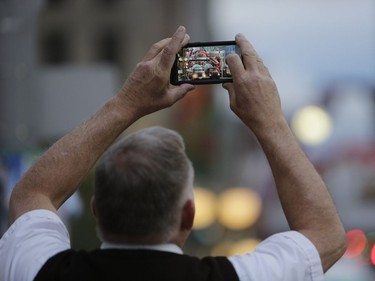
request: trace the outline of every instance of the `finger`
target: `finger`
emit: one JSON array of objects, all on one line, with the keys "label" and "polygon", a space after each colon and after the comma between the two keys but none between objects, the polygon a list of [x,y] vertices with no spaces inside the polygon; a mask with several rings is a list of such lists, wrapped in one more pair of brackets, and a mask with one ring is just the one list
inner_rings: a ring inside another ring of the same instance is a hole
[{"label": "finger", "polygon": [[258,59],[260,59],[258,55],[253,47],[250,42],[246,39],[244,35],[240,34],[237,34],[235,39],[237,44],[240,48],[241,50],[241,54],[243,59],[243,63],[246,69],[251,70],[258,70]]},{"label": "finger", "polygon": [[168,90],[169,92],[169,94],[173,100],[175,102],[182,98],[189,92],[195,89],[195,86],[191,84],[183,84],[177,87],[173,87]]},{"label": "finger", "polygon": [[233,89],[234,89],[233,83],[224,83],[223,82],[222,87],[229,92],[230,91]]},{"label": "finger", "polygon": [[235,92],[233,83],[225,83],[221,86],[228,91],[229,99],[230,104],[234,103],[232,101],[234,98],[234,92]]},{"label": "finger", "polygon": [[272,78],[270,73],[268,69],[264,64],[263,60],[259,57],[257,59],[257,67],[259,71],[259,73],[267,76],[271,78]]},{"label": "finger", "polygon": [[243,62],[247,70],[248,69],[252,69],[259,70],[261,74],[269,75],[267,76],[271,77],[271,76],[267,67],[265,66],[263,61],[249,41],[246,39],[244,35],[240,34],[239,33],[236,37],[237,44],[240,46],[242,55],[243,57]]},{"label": "finger", "polygon": [[[148,61],[154,59],[166,46],[169,42],[170,42],[171,38],[165,38],[154,44],[146,54],[143,59],[143,61]],[[190,40],[190,36],[187,34],[185,34],[185,37],[182,43],[182,46],[186,45],[189,41]]]},{"label": "finger", "polygon": [[191,84],[183,84],[178,87],[176,88],[180,90],[177,91],[187,92],[186,93],[191,91],[195,89],[195,86]]},{"label": "finger", "polygon": [[164,49],[166,45],[170,42],[171,38],[166,38],[162,40],[161,40],[153,45],[150,49],[146,54],[144,57],[143,61],[147,61],[151,60],[155,57]]},{"label": "finger", "polygon": [[181,48],[183,43],[187,40],[186,36],[186,31],[185,27],[181,26],[180,26],[174,34],[171,39],[168,43],[163,49],[161,53],[161,57],[160,59],[159,66],[162,71],[168,70],[169,71],[171,69],[177,53]]},{"label": "finger", "polygon": [[185,37],[181,45],[181,47],[185,46],[190,40],[190,36],[187,34],[185,34]]},{"label": "finger", "polygon": [[231,54],[226,57],[226,63],[227,63],[231,73],[234,81],[239,77],[241,76],[241,75],[245,70],[245,69],[240,57],[236,54]]},{"label": "finger", "polygon": [[259,63],[258,67],[259,67],[261,73],[266,75],[271,78],[272,78],[272,77],[268,69],[263,63],[264,62],[260,63]]}]

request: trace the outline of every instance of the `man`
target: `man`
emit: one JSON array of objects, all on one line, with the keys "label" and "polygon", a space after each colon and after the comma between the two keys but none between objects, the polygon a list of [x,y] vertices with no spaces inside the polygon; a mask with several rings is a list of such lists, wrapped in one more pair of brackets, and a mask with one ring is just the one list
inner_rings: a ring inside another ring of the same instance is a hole
[{"label": "man", "polygon": [[260,142],[272,169],[281,203],[292,231],[274,235],[262,242],[256,251],[241,256],[196,258],[183,255],[181,249],[191,230],[194,217],[194,201],[192,193],[193,171],[190,162],[186,156],[181,138],[177,133],[161,128],[150,128],[132,135],[116,144],[106,152],[97,167],[92,207],[103,243],[100,250],[90,252],[70,250],[69,236],[65,227],[56,215],[56,211],[75,190],[99,158],[124,130],[138,119],[150,113],[173,105],[194,87],[188,84],[172,88],[169,83],[169,75],[176,53],[189,39],[184,27],[180,27],[171,38],[156,43],[137,66],[116,96],[107,102],[94,116],[53,145],[31,168],[14,188],[10,201],[10,216],[11,226],[0,242],[0,280],[44,280],[287,280],[323,280],[323,275],[341,256],[345,249],[345,233],[330,196],[325,185],[298,145],[282,113],[277,88],[267,69],[251,45],[242,34],[237,34],[236,39],[243,56],[243,63],[237,54],[227,56],[227,62],[233,76],[233,83],[224,83],[224,88],[228,90],[231,109],[252,131]]}]

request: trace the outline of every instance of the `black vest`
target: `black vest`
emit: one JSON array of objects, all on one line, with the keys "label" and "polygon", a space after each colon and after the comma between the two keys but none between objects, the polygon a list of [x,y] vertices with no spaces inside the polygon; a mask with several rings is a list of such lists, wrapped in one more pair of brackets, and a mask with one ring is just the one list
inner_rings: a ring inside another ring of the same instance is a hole
[{"label": "black vest", "polygon": [[55,280],[64,281],[120,281],[124,280],[129,281],[209,281],[239,281],[236,273],[232,265],[226,257],[206,257],[202,259],[185,255],[159,251],[147,250],[130,250],[108,249],[106,250],[95,250],[90,252],[84,251],[66,250],[50,258],[41,269],[34,280],[37,281],[51,281]]}]

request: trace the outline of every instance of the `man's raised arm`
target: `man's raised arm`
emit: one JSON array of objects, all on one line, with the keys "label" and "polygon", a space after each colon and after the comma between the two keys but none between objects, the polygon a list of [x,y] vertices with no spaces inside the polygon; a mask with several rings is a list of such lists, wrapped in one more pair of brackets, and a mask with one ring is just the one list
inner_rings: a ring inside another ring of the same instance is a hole
[{"label": "man's raised arm", "polygon": [[172,105],[184,96],[189,91],[194,87],[187,84],[172,88],[169,83],[170,72],[176,54],[182,46],[188,42],[189,38],[184,27],[180,27],[171,38],[165,39],[153,45],[142,61],[137,66],[122,87],[118,94],[111,99],[97,112],[88,120],[58,141],[31,167],[17,184],[12,193],[10,201],[10,221],[12,222],[26,212],[36,209],[47,209],[55,212],[76,190],[81,182],[87,175],[97,160],[102,154],[116,139],[121,133],[140,117]]},{"label": "man's raised arm", "polygon": [[244,36],[239,34],[236,38],[237,43],[240,47],[243,57],[243,63],[237,54],[228,56],[227,61],[233,76],[233,83],[223,84],[229,93],[231,108],[236,114],[255,134],[265,153],[273,173],[280,200],[290,228],[303,234],[314,244],[320,255],[324,272],[343,255],[346,245],[345,232],[327,188],[319,175],[300,147],[290,129],[282,112],[277,88],[268,71],[254,49]]}]

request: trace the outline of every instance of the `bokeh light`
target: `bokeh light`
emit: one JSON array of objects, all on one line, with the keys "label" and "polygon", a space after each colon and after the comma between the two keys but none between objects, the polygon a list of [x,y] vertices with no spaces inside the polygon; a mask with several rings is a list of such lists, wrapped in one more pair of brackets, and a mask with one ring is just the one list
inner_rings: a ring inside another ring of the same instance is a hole
[{"label": "bokeh light", "polygon": [[354,229],[347,232],[347,240],[348,244],[347,245],[347,249],[344,255],[346,257],[356,257],[362,254],[365,249],[367,245],[367,238],[365,234],[362,230],[358,229]]},{"label": "bokeh light", "polygon": [[219,244],[214,247],[211,253],[214,256],[228,256],[239,255],[247,253],[254,251],[256,247],[261,241],[257,239],[251,238],[247,239],[242,239],[238,241],[234,242],[232,242],[226,241]]},{"label": "bokeh light", "polygon": [[371,256],[370,257],[372,265],[374,265],[375,267],[375,246],[374,244],[371,250]]},{"label": "bokeh light", "polygon": [[199,187],[194,188],[195,206],[196,210],[194,222],[193,227],[195,229],[202,229],[207,227],[211,225],[215,221],[216,217],[216,195],[211,191],[207,189]]},{"label": "bokeh light", "polygon": [[230,255],[243,254],[254,251],[256,247],[261,241],[257,239],[253,239],[251,237],[250,239],[246,239],[240,240],[232,244],[232,245],[230,248],[229,256]]},{"label": "bokeh light", "polygon": [[317,145],[323,142],[331,135],[332,129],[332,122],[330,117],[328,113],[323,109],[319,107],[315,106],[308,106],[301,109],[295,113],[292,119],[291,125],[292,129],[299,140],[303,143],[309,145]]},{"label": "bokeh light", "polygon": [[229,256],[230,250],[231,252],[232,243],[228,241],[224,241],[218,244],[212,249],[211,254],[213,256]]},{"label": "bokeh light", "polygon": [[250,188],[234,187],[236,188],[231,188],[225,191],[220,195],[218,203],[218,218],[219,222],[229,229],[236,230],[241,230],[249,227],[254,224],[257,220],[261,212],[261,207],[262,205],[260,196],[256,192],[249,189]]}]

